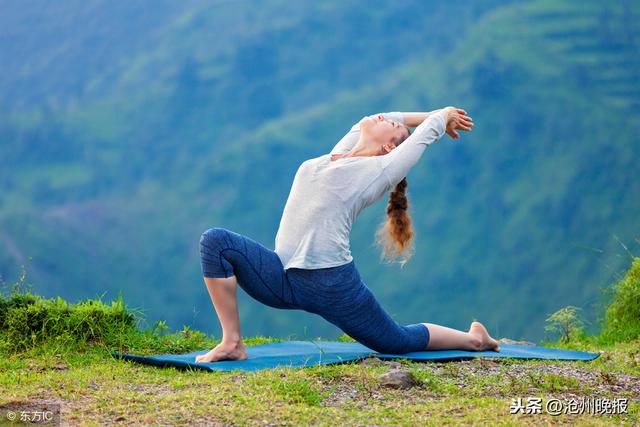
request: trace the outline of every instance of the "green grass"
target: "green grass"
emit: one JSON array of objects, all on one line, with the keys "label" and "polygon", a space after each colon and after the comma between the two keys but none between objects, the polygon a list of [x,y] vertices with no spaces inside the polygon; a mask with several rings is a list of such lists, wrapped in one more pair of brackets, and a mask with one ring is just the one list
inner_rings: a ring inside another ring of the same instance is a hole
[{"label": "green grass", "polygon": [[[616,344],[607,348],[605,355],[590,363],[508,360],[489,363],[485,360],[445,363],[400,362],[419,379],[419,385],[409,390],[386,389],[380,386],[378,377],[389,369],[387,365],[369,366],[353,363],[297,369],[285,368],[254,372],[211,372],[147,366],[111,358],[100,346],[91,346],[72,352],[55,353],[46,345],[1,358],[0,367],[1,406],[11,402],[51,399],[62,402],[64,423],[103,423],[124,416],[123,422],[148,424],[215,423],[250,425],[269,423],[292,425],[422,424],[429,425],[479,423],[503,425],[533,423],[537,424],[578,422],[585,425],[613,424],[620,421],[631,424],[640,422],[640,409],[637,402],[631,405],[627,414],[617,417],[597,415],[567,416],[535,415],[511,415],[509,411],[512,398],[535,396],[623,397],[629,393],[597,390],[570,375],[539,372],[553,366],[560,366],[566,370],[592,374],[603,388],[607,385],[606,376],[615,377],[615,372],[635,372],[636,377],[640,374],[627,357],[631,347]],[[247,343],[263,342],[269,338],[260,337]],[[163,339],[158,336],[156,346],[161,348]]]},{"label": "green grass", "polygon": [[[380,376],[389,370],[391,362],[364,364],[358,362],[302,368],[282,368],[253,372],[211,372],[194,369],[159,368],[110,357],[110,351],[131,352],[139,354],[178,353],[213,347],[219,342],[201,332],[186,327],[172,333],[162,321],[149,330],[140,330],[137,325],[139,313],[126,307],[121,296],[110,304],[95,299],[71,305],[60,298],[48,300],[15,287],[13,293],[0,299],[2,314],[0,372],[0,409],[23,402],[55,401],[61,403],[63,423],[98,424],[116,422],[140,424],[189,424],[216,423],[240,425],[362,425],[448,425],[481,424],[504,425],[566,423],[593,425],[640,422],[640,407],[636,399],[640,384],[640,341],[606,342],[598,337],[574,333],[569,341],[541,343],[546,346],[602,352],[600,357],[591,362],[502,359],[477,359],[445,363],[395,360],[417,378],[417,386],[407,390],[388,389],[380,385]],[[512,399],[520,397],[569,398],[631,398],[626,415],[592,415],[510,414]],[[281,340],[259,336],[244,339],[247,346]],[[354,341],[344,334],[339,340]],[[21,319],[24,323],[22,328],[16,327]]]},{"label": "green grass", "polygon": [[640,258],[634,258],[632,265],[624,278],[619,281],[612,290],[613,299],[606,312],[604,325],[601,335],[606,339],[613,341],[625,341],[640,338]]}]

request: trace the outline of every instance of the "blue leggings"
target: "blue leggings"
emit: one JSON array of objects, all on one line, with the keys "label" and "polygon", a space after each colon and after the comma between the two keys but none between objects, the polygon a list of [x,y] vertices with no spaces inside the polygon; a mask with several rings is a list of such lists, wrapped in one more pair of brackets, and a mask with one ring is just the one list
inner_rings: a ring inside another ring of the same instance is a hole
[{"label": "blue leggings", "polygon": [[425,350],[430,337],[428,328],[422,324],[400,325],[381,307],[372,293],[363,282],[353,261],[340,266],[316,269],[284,268],[278,255],[250,238],[223,228],[211,228],[203,233],[200,240],[201,265],[203,276],[209,278],[224,278],[235,275],[239,286],[252,297],[266,305],[282,309],[298,309],[319,315],[365,346],[380,353],[399,354]]}]

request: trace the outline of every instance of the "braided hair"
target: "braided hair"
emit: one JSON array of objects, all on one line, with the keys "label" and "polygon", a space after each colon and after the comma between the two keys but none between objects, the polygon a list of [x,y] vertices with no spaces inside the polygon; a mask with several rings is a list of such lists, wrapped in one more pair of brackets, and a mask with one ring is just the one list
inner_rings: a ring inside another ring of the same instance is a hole
[{"label": "braided hair", "polygon": [[[381,260],[391,262],[400,257],[400,266],[403,267],[413,254],[414,249],[413,242],[414,233],[411,216],[408,211],[408,200],[406,192],[409,183],[405,176],[395,187],[390,194],[386,210],[387,217],[385,221],[381,223],[376,233],[375,239],[377,244],[381,245],[383,249],[381,256]],[[405,140],[401,140],[397,145],[401,144]],[[409,130],[407,137],[411,134]]]}]

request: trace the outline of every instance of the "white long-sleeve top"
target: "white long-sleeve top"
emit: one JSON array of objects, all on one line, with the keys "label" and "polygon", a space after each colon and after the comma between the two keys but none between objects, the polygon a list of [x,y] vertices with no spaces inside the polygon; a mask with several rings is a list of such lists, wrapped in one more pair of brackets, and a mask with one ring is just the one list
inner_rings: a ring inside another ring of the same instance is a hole
[{"label": "white long-sleeve top", "polygon": [[[422,155],[426,147],[441,138],[447,128],[444,113],[441,109],[423,121],[408,138],[386,155],[346,157],[331,161],[331,155],[350,151],[358,141],[360,134],[359,122],[340,140],[330,153],[304,161],[296,172],[275,239],[275,250],[285,268],[319,269],[342,265],[352,261],[349,238],[353,222],[362,210],[377,201],[405,177]],[[381,113],[386,119],[404,123],[403,116],[400,112]]]}]

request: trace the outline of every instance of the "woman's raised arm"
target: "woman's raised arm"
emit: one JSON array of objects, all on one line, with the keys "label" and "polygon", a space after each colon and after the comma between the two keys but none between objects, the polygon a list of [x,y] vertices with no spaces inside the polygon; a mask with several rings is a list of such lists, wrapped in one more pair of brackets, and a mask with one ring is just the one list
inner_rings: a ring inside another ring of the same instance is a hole
[{"label": "woman's raised arm", "polygon": [[390,152],[385,155],[380,156],[381,165],[392,186],[394,186],[404,178],[422,155],[426,147],[439,139],[446,133],[455,139],[459,137],[457,130],[470,131],[473,125],[470,117],[466,116],[466,111],[452,107],[448,107],[433,112],[420,124],[408,138]]},{"label": "woman's raised arm", "polygon": [[401,113],[403,117],[405,125],[409,127],[415,127],[419,126],[422,122],[432,115],[440,111],[440,109],[435,110],[428,112],[405,112]]},{"label": "woman's raised arm", "polygon": [[[458,114],[454,123],[449,123],[445,132],[454,139],[460,138],[456,129],[469,131],[473,125],[471,117],[467,116],[466,111],[452,107],[449,107],[455,109]],[[402,113],[405,124],[410,127],[415,127],[420,125],[425,120],[431,116],[441,111],[443,109],[439,109],[428,112],[406,112]]]}]

